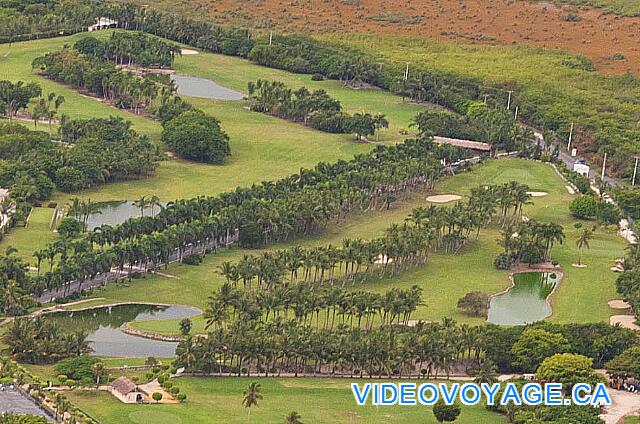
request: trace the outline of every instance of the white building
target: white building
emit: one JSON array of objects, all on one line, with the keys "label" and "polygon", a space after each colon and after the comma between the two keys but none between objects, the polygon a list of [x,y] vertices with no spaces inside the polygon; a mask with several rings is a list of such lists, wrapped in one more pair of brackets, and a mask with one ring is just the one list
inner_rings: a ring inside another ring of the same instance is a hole
[{"label": "white building", "polygon": [[118,22],[109,18],[105,17],[100,17],[95,19],[95,24],[88,27],[88,31],[93,31],[110,28],[114,28],[118,26]]},{"label": "white building", "polygon": [[140,403],[148,400],[148,395],[143,391],[132,381],[126,377],[122,376],[111,383],[110,388],[111,393],[123,403]]},{"label": "white building", "polygon": [[589,177],[590,168],[588,165],[580,163],[574,163],[573,170],[579,174],[585,176]]}]

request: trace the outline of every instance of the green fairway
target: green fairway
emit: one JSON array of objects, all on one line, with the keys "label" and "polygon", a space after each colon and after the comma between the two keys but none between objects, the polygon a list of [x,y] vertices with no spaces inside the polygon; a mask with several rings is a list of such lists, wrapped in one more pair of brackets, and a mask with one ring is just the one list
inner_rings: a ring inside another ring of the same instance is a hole
[{"label": "green fairway", "polygon": [[[304,423],[437,423],[430,408],[422,406],[392,407],[356,406],[349,384],[354,380],[321,378],[200,378],[182,377],[172,381],[188,398],[186,403],[177,405],[125,405],[106,392],[72,392],[67,395],[73,403],[102,421],[123,424],[180,424],[243,423],[247,422],[280,424],[292,410],[300,414]],[[488,411],[482,406],[464,407],[457,423],[477,424],[486,423],[503,423],[507,420],[503,416]],[[242,405],[243,392],[252,381],[258,381],[262,386],[263,400],[251,410],[251,418],[248,422],[248,411]]]},{"label": "green fairway", "polygon": [[[554,221],[564,226],[567,239],[563,245],[554,247],[552,257],[560,263],[565,277],[551,298],[554,312],[550,319],[556,322],[590,322],[607,321],[611,313],[606,302],[615,297],[615,273],[609,271],[613,258],[624,255],[625,241],[614,234],[616,230],[599,228],[594,235],[590,249],[583,252],[583,261],[588,268],[575,268],[570,265],[577,261],[578,251],[575,242],[578,232],[573,226],[575,220],[569,215],[568,206],[573,196],[568,193],[562,180],[549,165],[517,159],[500,159],[482,164],[471,172],[445,178],[436,184],[437,192],[467,195],[470,189],[480,184],[499,183],[515,180],[528,183],[532,190],[549,192],[548,196],[533,198],[534,204],[525,207],[525,215],[544,221]],[[499,237],[499,229],[494,227],[482,230],[479,241],[472,241],[458,255],[432,254],[426,265],[393,278],[374,281],[356,287],[374,291],[385,291],[393,287],[408,288],[416,283],[424,289],[424,306],[419,307],[412,319],[438,320],[444,317],[453,317],[463,321],[481,323],[481,319],[468,317],[460,313],[456,305],[458,299],[470,291],[478,290],[491,294],[499,292],[509,285],[506,271],[495,270],[492,260],[501,250],[496,241]],[[93,296],[106,298],[95,303],[108,303],[120,301],[140,301],[184,304],[204,308],[211,293],[225,281],[216,269],[225,260],[235,260],[252,251],[235,248],[208,256],[201,266],[173,264],[164,272],[178,278],[170,278],[157,275],[134,281],[127,287],[109,286],[94,291]],[[381,211],[356,216],[345,223],[333,224],[322,234],[271,248],[285,247],[299,244],[304,246],[340,244],[342,239],[350,237],[372,238],[379,235],[394,222],[402,222],[414,207],[427,204],[423,195],[416,194],[410,201],[398,204],[390,211]],[[131,324],[133,327],[165,334],[178,332],[177,320],[172,322],[155,321]],[[196,319],[194,330],[202,329],[202,323]]]},{"label": "green fairway", "polygon": [[[194,104],[221,120],[223,129],[230,135],[232,156],[224,166],[208,165],[173,159],[162,162],[154,178],[116,183],[71,195],[60,193],[55,198],[63,203],[74,195],[95,200],[111,200],[134,199],[144,195],[157,195],[163,200],[211,195],[262,181],[283,177],[303,167],[310,167],[321,161],[331,162],[340,159],[347,159],[358,153],[370,150],[373,145],[353,143],[353,136],[324,133],[276,118],[246,110],[241,101],[218,101],[203,99],[190,99]],[[295,87],[304,85],[314,89],[323,88],[341,101],[348,112],[378,112],[386,114],[390,122],[390,129],[381,131],[381,142],[400,142],[404,137],[397,132],[401,129],[407,130],[413,117],[423,106],[403,104],[400,98],[380,90],[355,90],[343,87],[335,81],[312,82],[309,75],[298,75],[254,65],[245,60],[219,55],[202,53],[198,55],[185,55],[176,60],[175,67],[180,72],[211,79],[230,88],[245,91],[247,82],[259,79],[276,79]],[[73,43],[87,34],[78,34],[73,36],[19,43],[15,43],[11,48],[4,46],[5,54],[0,56],[0,79],[35,81],[41,84],[45,93],[51,91],[64,95],[66,99],[60,110],[60,114],[66,114],[72,118],[102,117],[116,115],[132,121],[134,128],[142,133],[150,135],[153,140],[159,140],[161,128],[158,122],[111,107],[89,97],[80,95],[73,89],[38,76],[31,69],[31,61],[40,55]],[[98,33],[99,37],[109,37],[110,31]]]},{"label": "green fairway", "polygon": [[412,120],[419,111],[424,110],[425,106],[408,103],[403,103],[401,98],[386,91],[378,89],[355,89],[342,86],[339,82],[331,80],[321,81],[311,81],[311,75],[290,73],[285,71],[259,66],[241,58],[205,53],[201,53],[197,55],[188,55],[182,56],[175,61],[175,68],[180,73],[209,78],[224,86],[237,90],[246,94],[248,82],[254,82],[260,79],[281,81],[294,90],[303,86],[314,90],[323,89],[331,96],[339,100],[346,111],[351,113],[362,112],[385,114],[390,124],[389,130],[381,130],[380,141],[403,141],[405,137],[397,132],[401,130],[411,130],[410,125]]},{"label": "green fairway", "polygon": [[57,234],[52,231],[49,226],[53,217],[55,209],[51,208],[37,207],[32,209],[28,222],[27,227],[16,227],[9,230],[2,240],[1,245],[5,248],[11,246],[18,250],[17,255],[31,264],[34,260],[32,254],[35,250],[39,249],[57,238]]}]

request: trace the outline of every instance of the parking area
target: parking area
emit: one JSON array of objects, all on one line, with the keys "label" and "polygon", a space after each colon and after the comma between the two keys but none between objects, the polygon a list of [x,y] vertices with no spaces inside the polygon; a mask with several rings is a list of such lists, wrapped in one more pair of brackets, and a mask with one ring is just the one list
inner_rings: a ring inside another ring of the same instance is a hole
[{"label": "parking area", "polygon": [[6,413],[8,412],[20,415],[24,415],[28,414],[45,417],[52,422],[54,421],[30,398],[26,396],[16,388],[12,386],[0,386],[0,413]]}]

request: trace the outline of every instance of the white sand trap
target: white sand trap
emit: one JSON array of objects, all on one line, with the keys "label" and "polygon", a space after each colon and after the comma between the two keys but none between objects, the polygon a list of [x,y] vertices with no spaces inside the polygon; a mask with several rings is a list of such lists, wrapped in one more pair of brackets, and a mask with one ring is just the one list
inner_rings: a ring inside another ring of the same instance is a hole
[{"label": "white sand trap", "polygon": [[547,192],[537,191],[529,191],[526,193],[530,195],[533,197],[543,197],[548,195],[548,193]]},{"label": "white sand trap", "polygon": [[445,194],[441,195],[435,195],[427,197],[426,199],[428,202],[437,203],[448,203],[448,202],[460,200],[462,197],[458,195],[452,194]]},{"label": "white sand trap", "polygon": [[613,325],[619,324],[623,327],[634,330],[640,330],[640,326],[635,323],[635,316],[631,315],[615,315],[610,317],[610,324]]},{"label": "white sand trap", "polygon": [[184,55],[198,55],[199,53],[200,52],[191,49],[187,49],[183,48],[182,50],[181,48],[181,54]]},{"label": "white sand trap", "polygon": [[624,301],[622,300],[617,299],[613,300],[609,300],[608,305],[610,308],[617,309],[630,309],[631,305]]},{"label": "white sand trap", "polygon": [[566,188],[569,194],[575,194],[575,191],[571,186],[567,185],[566,184]]}]

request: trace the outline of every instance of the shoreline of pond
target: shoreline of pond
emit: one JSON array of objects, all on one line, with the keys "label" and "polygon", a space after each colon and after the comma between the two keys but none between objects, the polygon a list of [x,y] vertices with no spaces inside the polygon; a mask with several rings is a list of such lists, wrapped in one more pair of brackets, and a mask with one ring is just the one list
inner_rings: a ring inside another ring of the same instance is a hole
[{"label": "shoreline of pond", "polygon": [[[562,282],[564,278],[564,273],[559,266],[554,266],[550,264],[546,265],[538,265],[534,267],[518,267],[509,272],[508,277],[510,285],[503,290],[489,296],[489,302],[495,298],[506,294],[516,287],[515,275],[519,274],[534,273],[555,273],[557,276],[557,280],[549,294],[544,299],[550,310],[550,314],[541,319],[545,320],[554,315],[554,308],[551,299],[558,287]],[[487,317],[485,323],[500,325],[508,325],[512,326],[518,324],[497,324],[489,322]],[[523,326],[527,324],[519,324]]]}]

